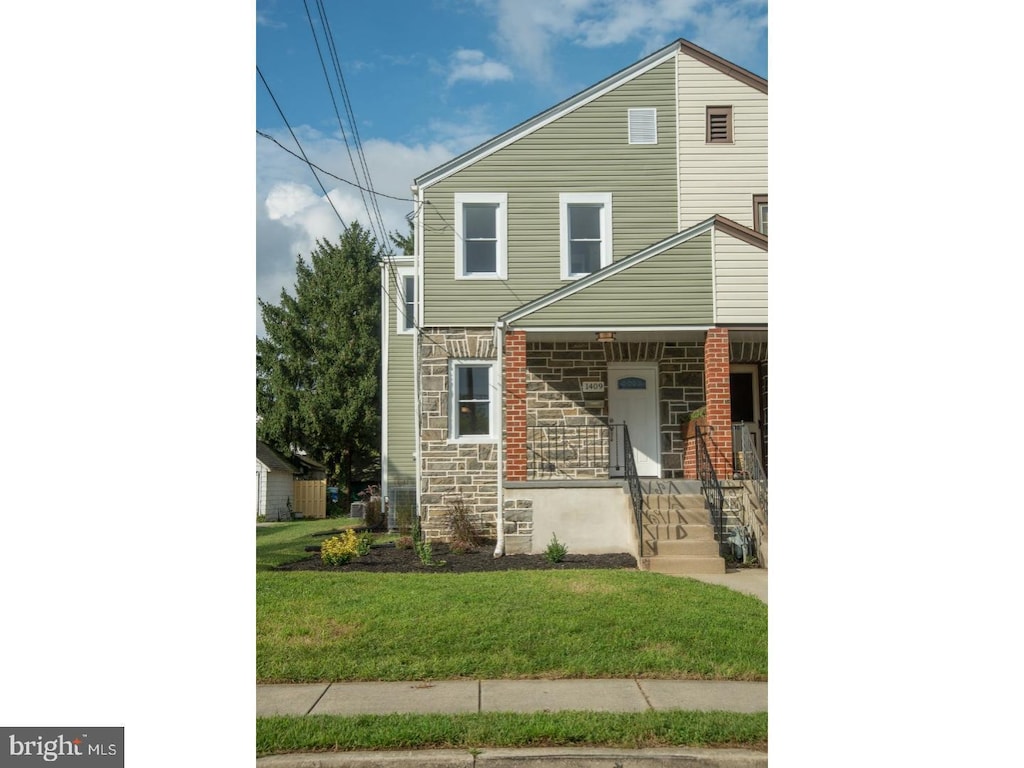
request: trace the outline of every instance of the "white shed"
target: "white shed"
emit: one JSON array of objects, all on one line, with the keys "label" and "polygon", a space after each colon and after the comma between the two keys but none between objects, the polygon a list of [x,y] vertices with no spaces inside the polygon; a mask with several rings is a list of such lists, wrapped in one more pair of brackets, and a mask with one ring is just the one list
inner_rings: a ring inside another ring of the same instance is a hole
[{"label": "white shed", "polygon": [[263,442],[257,441],[256,445],[257,459],[257,516],[263,515],[267,521],[289,520],[288,504],[294,504],[293,493],[293,478],[301,470]]}]

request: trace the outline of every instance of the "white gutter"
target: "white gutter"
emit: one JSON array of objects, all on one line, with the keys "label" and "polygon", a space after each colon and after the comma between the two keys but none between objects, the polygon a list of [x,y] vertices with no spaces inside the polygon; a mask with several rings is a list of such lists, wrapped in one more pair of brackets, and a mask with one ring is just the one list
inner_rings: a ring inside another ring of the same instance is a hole
[{"label": "white gutter", "polygon": [[497,530],[497,539],[494,554],[495,558],[503,556],[505,552],[505,539],[503,510],[504,490],[503,486],[505,435],[505,419],[504,415],[505,397],[504,364],[503,365],[504,351],[505,325],[501,320],[495,322],[495,340],[497,355],[497,363],[496,367],[497,375],[499,398],[497,457],[497,508],[496,512]]}]

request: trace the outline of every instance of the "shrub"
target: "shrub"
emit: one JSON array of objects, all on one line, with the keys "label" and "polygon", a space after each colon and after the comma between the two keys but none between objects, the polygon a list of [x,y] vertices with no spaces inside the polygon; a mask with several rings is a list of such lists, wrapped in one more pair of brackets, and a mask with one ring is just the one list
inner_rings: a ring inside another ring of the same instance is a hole
[{"label": "shrub", "polygon": [[371,530],[383,530],[387,525],[387,519],[386,510],[380,494],[381,492],[380,486],[376,485],[371,485],[359,493],[360,499],[366,504],[364,520],[367,527]]},{"label": "shrub", "polygon": [[552,538],[545,551],[544,555],[547,560],[552,563],[558,563],[563,561],[568,551],[567,547],[562,543],[558,541],[554,532]]},{"label": "shrub", "polygon": [[363,556],[368,554],[374,541],[374,535],[368,531],[365,531],[357,536],[356,545],[357,556]]},{"label": "shrub", "polygon": [[414,539],[410,536],[400,536],[395,542],[395,548],[405,550],[412,549],[414,545]]},{"label": "shrub", "polygon": [[403,504],[396,507],[396,525],[399,532],[404,535],[410,534],[414,528],[413,511],[413,506],[410,504]]},{"label": "shrub", "polygon": [[458,497],[449,503],[449,510],[446,520],[449,534],[450,550],[456,553],[472,552],[480,543],[480,535],[462,499]]},{"label": "shrub", "polygon": [[347,563],[355,556],[359,556],[359,539],[354,531],[350,529],[343,534],[331,537],[321,543],[321,555],[322,561],[331,565],[343,565]]}]

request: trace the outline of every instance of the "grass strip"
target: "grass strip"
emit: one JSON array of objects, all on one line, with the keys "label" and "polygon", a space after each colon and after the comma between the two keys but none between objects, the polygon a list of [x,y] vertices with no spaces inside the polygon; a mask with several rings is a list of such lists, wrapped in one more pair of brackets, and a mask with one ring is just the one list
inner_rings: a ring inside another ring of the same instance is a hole
[{"label": "grass strip", "polygon": [[676,746],[767,748],[767,713],[708,712],[672,710],[634,713],[566,712],[521,714],[513,713],[485,713],[454,715],[391,715],[270,717],[257,719],[257,752],[261,755],[289,752],[426,749],[461,749],[589,746],[631,749]]},{"label": "grass strip", "polygon": [[755,598],[725,588],[683,578],[635,571],[580,570],[449,574],[396,574],[300,572],[256,573],[257,679],[261,682],[380,681],[457,679],[568,678],[767,679],[767,606]]}]

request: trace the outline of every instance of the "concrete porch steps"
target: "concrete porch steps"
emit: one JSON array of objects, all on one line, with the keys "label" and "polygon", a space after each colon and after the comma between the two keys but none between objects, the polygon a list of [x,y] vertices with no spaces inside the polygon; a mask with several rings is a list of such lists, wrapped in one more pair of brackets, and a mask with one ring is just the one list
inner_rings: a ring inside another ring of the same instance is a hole
[{"label": "concrete porch steps", "polygon": [[724,559],[718,555],[719,545],[715,538],[698,480],[642,480],[643,493],[642,532],[640,569],[655,572],[674,574],[722,574],[726,572]]}]

